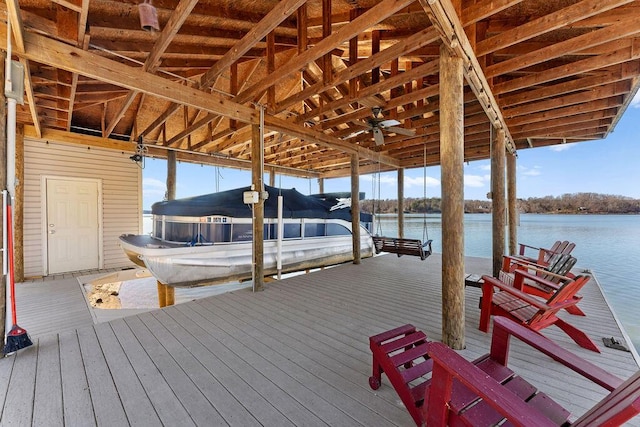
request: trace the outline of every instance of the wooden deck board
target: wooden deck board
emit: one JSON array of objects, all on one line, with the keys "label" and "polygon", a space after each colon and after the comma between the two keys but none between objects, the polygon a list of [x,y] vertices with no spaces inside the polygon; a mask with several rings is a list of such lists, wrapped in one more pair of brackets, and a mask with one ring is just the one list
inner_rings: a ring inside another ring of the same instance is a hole
[{"label": "wooden deck board", "polygon": [[50,336],[40,338],[38,344],[38,355],[35,385],[35,394],[33,404],[33,424],[36,425],[60,426],[64,425],[63,410],[62,381],[61,377],[59,348],[57,335],[48,335]]},{"label": "wooden deck board", "polygon": [[37,344],[21,350],[15,360],[12,370],[2,415],[2,420],[11,420],[10,424],[20,426],[27,425],[31,425],[33,414],[33,405],[36,374],[36,369],[38,348]]},{"label": "wooden deck board", "polygon": [[[433,254],[426,262],[407,257],[384,256],[366,260],[359,266],[349,264],[268,284],[265,292],[255,293],[245,290],[210,297],[93,326],[90,313],[59,322],[61,312],[47,318],[47,310],[19,310],[22,327],[36,326],[34,345],[0,361],[0,397],[3,402],[1,424],[29,425],[47,420],[47,425],[211,425],[410,426],[414,424],[384,375],[381,389],[370,390],[371,354],[368,345],[368,336],[411,322],[436,341],[441,338],[441,255]],[[544,356],[533,354],[516,341],[512,344],[511,366],[531,382],[578,415],[593,405],[606,392],[570,373]],[[600,346],[602,336],[622,336],[595,281],[584,287],[581,307],[588,315],[584,318],[562,314],[566,320],[585,330]],[[639,369],[631,354],[604,348],[602,355],[582,349],[557,328],[548,328],[542,333],[567,348],[625,378]],[[55,292],[53,312],[72,306],[75,313],[83,313],[79,303],[85,299],[78,284],[56,281],[57,285],[27,288],[19,296],[27,306],[30,299],[40,299],[33,307],[46,307],[47,293]],[[460,353],[469,360],[487,352],[491,335],[478,331],[480,288],[465,288],[466,348]],[[491,269],[490,259],[467,258],[465,268],[467,272],[486,273]],[[61,295],[55,291],[58,285],[66,289]],[[67,292],[73,303],[60,297]],[[640,420],[634,420],[629,425],[640,426]],[[45,332],[60,327],[58,334]]]},{"label": "wooden deck board", "polygon": [[[96,420],[99,425],[128,425],[128,420],[124,408],[111,374],[111,369],[115,370],[121,367],[117,366],[110,367],[101,347],[98,340],[95,329],[91,327],[77,329],[78,337],[84,367],[91,396],[92,404]],[[112,349],[104,349],[108,352]]]},{"label": "wooden deck board", "polygon": [[171,388],[154,364],[132,331],[122,318],[111,322],[111,326],[120,344],[124,350],[131,367],[138,377],[146,395],[161,421],[165,425],[177,425],[186,426],[195,425],[185,408],[176,397]]},{"label": "wooden deck board", "polygon": [[110,368],[111,377],[112,377],[129,423],[135,425],[156,425],[160,424],[160,420],[146,393],[117,338],[113,330],[109,324],[103,323],[95,326],[95,330],[107,364]]},{"label": "wooden deck board", "polygon": [[186,332],[161,311],[156,314],[164,321],[159,321],[157,317],[151,314],[139,316],[150,331],[154,335],[180,367],[211,405],[229,425],[242,426],[250,426],[259,425],[255,418],[230,393],[204,365],[190,352],[190,348],[177,339],[173,334],[180,334],[181,339]]},{"label": "wooden deck board", "polygon": [[84,364],[76,331],[68,331],[58,334],[59,339],[58,342],[59,348],[62,385],[64,422],[68,425],[80,425],[83,423],[89,423],[95,420],[95,416],[92,405],[88,382],[84,368]]},{"label": "wooden deck board", "polygon": [[251,413],[261,413],[261,419],[266,425],[293,426],[290,421],[244,380],[218,357],[219,350],[221,346],[213,344],[208,333],[201,328],[198,324],[192,321],[179,310],[166,310],[162,312],[170,317],[184,329],[180,332],[182,339],[181,341],[189,350],[216,378],[222,385],[233,393],[236,399]]}]

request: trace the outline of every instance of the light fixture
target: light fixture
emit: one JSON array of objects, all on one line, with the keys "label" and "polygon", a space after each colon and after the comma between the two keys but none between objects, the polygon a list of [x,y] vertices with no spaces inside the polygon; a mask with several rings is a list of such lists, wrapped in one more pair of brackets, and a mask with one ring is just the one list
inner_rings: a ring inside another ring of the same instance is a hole
[{"label": "light fixture", "polygon": [[144,0],[143,3],[138,4],[139,13],[141,28],[146,31],[159,31],[160,29],[156,8],[152,5],[151,0]]},{"label": "light fixture", "polygon": [[[140,168],[144,169],[145,165],[145,156],[148,152],[148,148],[141,142],[137,144],[135,153],[129,157],[132,161],[136,163]],[[142,139],[140,136],[140,141],[142,141]]]}]

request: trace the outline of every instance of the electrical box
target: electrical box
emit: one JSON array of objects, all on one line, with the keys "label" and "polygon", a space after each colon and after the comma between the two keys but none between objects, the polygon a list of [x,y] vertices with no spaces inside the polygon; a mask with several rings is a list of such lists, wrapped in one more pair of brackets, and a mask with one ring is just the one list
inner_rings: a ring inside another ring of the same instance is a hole
[{"label": "electrical box", "polygon": [[5,97],[15,99],[20,105],[24,105],[24,68],[23,64],[18,61],[11,60],[11,90],[6,90],[9,88],[5,88]]},{"label": "electrical box", "polygon": [[246,204],[254,204],[258,203],[259,199],[259,193],[256,191],[245,191],[243,194],[243,202]]}]

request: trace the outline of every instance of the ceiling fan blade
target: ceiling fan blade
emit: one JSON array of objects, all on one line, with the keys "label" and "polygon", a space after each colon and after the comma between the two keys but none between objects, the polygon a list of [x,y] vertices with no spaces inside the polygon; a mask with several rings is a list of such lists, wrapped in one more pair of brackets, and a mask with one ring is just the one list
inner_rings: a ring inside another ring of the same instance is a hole
[{"label": "ceiling fan blade", "polygon": [[357,130],[359,131],[355,131],[348,135],[344,137],[343,138],[343,139],[347,139],[352,138],[368,131],[364,130]]},{"label": "ceiling fan blade", "polygon": [[378,125],[383,128],[387,128],[391,126],[396,126],[401,124],[402,123],[397,120],[391,119],[387,119],[389,120],[384,120],[379,122]]},{"label": "ceiling fan blade", "polygon": [[384,137],[382,132],[381,129],[376,127],[372,129],[373,133],[374,139],[376,146],[380,146],[380,145],[384,144]]},{"label": "ceiling fan blade", "polygon": [[414,130],[410,129],[403,128],[401,127],[391,126],[385,128],[386,131],[406,136],[415,136],[416,132]]}]

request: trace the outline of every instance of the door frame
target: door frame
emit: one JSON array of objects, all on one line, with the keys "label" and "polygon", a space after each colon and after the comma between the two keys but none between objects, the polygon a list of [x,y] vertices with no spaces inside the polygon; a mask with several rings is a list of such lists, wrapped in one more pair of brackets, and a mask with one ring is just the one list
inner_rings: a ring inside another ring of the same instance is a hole
[{"label": "door frame", "polygon": [[98,234],[98,269],[104,269],[104,263],[103,222],[103,202],[102,179],[74,177],[55,175],[41,175],[41,183],[40,187],[41,193],[41,228],[42,258],[43,262],[42,269],[44,277],[49,275],[48,256],[48,210],[47,187],[48,180],[61,180],[81,182],[92,182],[97,184]]}]

